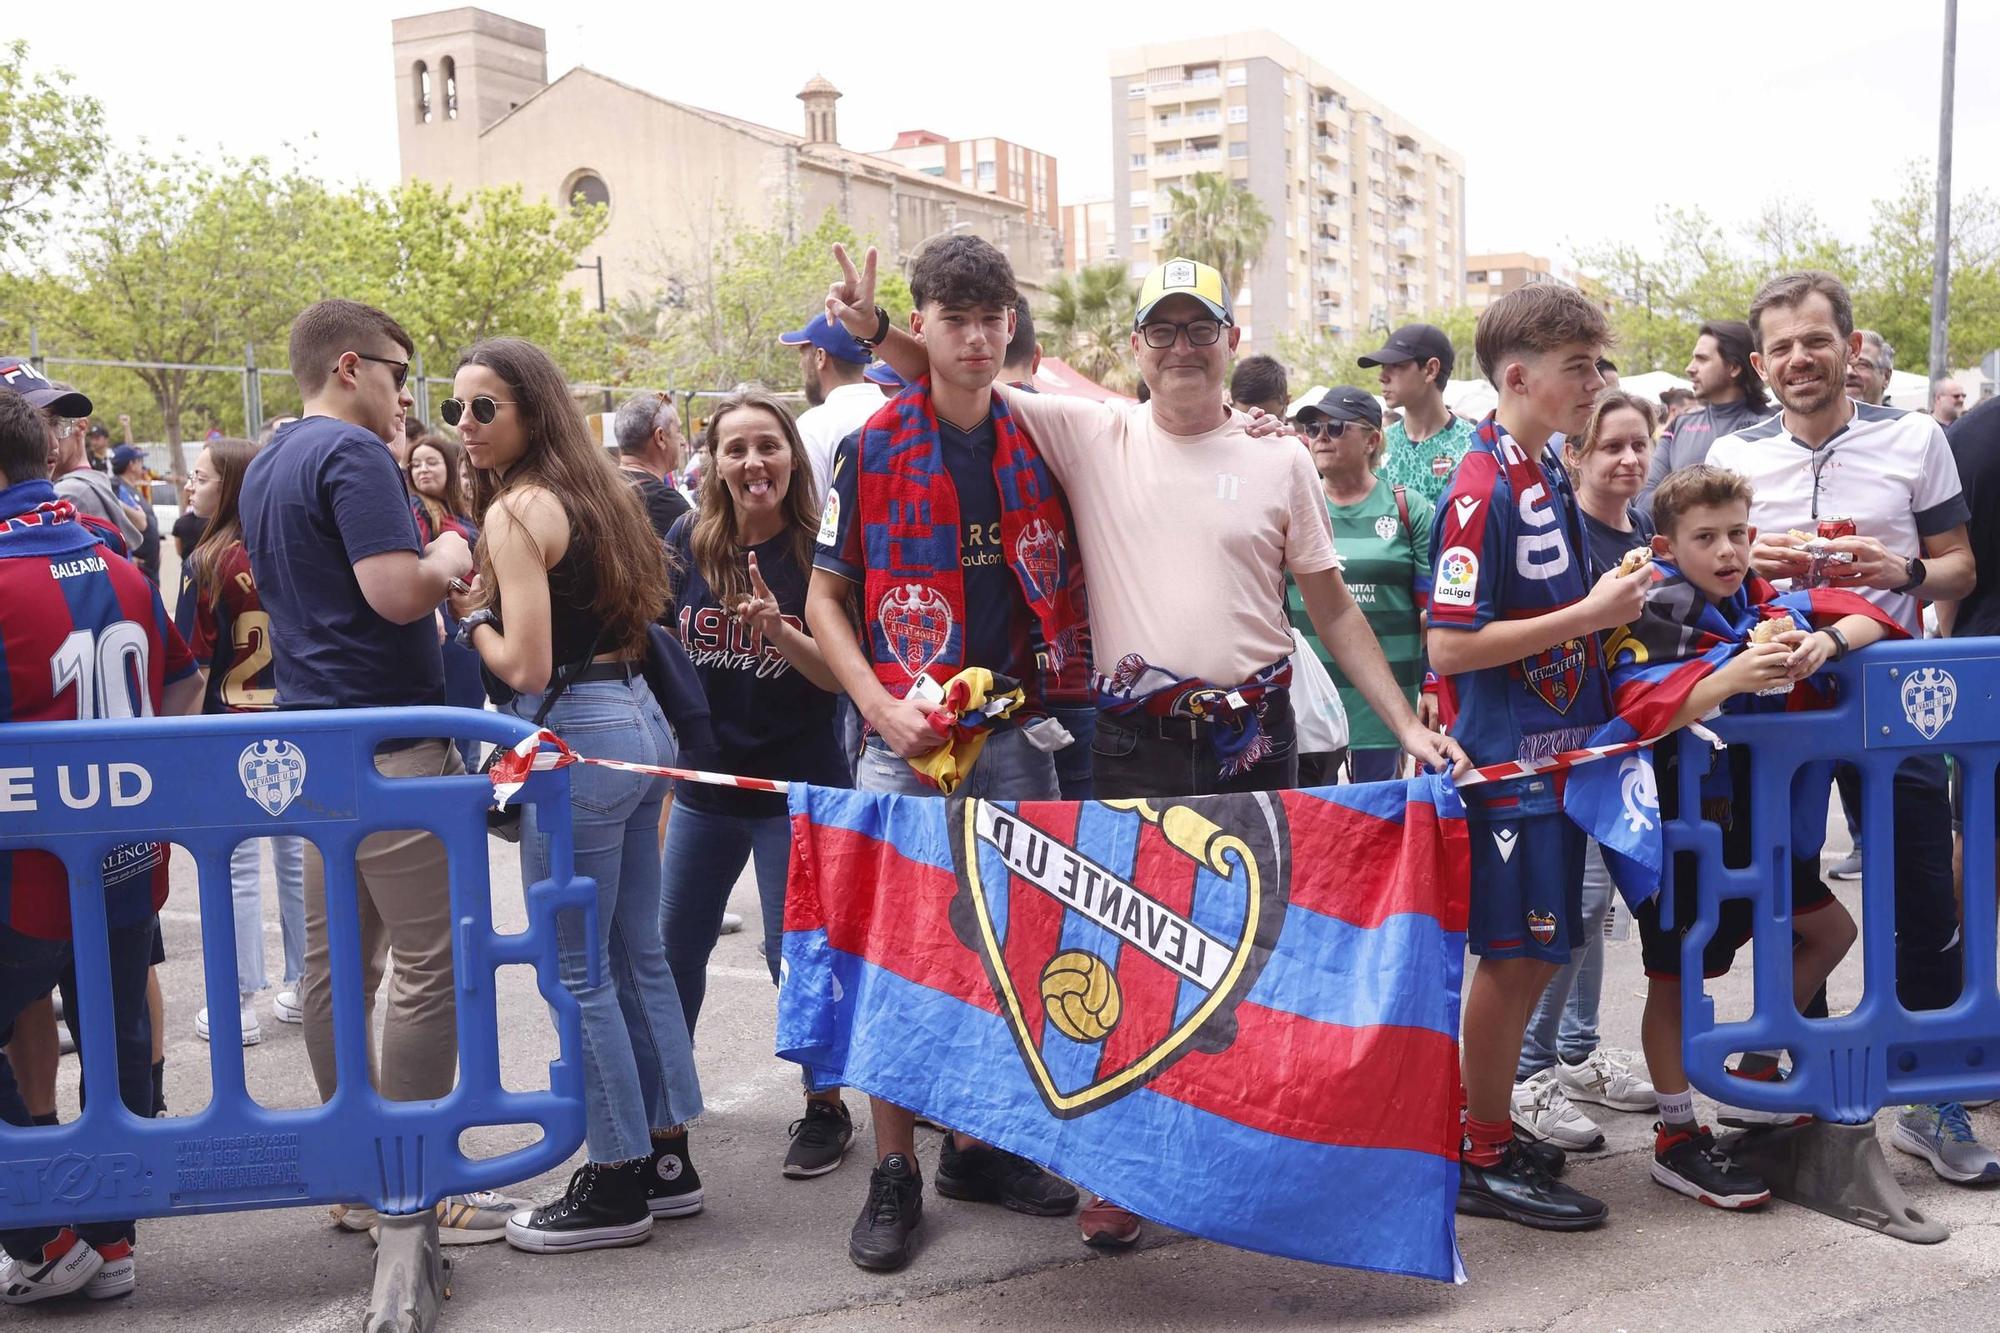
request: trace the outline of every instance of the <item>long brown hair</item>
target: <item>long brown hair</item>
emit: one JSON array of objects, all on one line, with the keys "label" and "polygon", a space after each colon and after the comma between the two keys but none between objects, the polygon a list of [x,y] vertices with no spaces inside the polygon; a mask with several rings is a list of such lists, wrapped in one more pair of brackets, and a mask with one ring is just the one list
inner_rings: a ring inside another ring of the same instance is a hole
[{"label": "long brown hair", "polygon": [[[459,443],[441,435],[424,434],[410,444],[403,467],[407,491],[422,507],[428,519],[433,537],[444,530],[446,518],[455,518],[467,523],[471,523],[471,515],[465,512],[461,482],[463,463],[463,449]],[[442,501],[423,494],[415,486],[412,462],[417,447],[429,447],[439,453],[444,463],[445,483]]]},{"label": "long brown hair", "polygon": [[207,523],[201,538],[189,557],[189,564],[197,589],[212,600],[218,595],[220,560],[230,547],[242,540],[239,502],[244,476],[259,447],[252,441],[236,438],[217,438],[207,442],[204,448],[218,472],[219,484],[216,512],[206,516]]},{"label": "long brown hair", "polygon": [[[569,553],[594,576],[595,595],[591,610],[605,628],[604,649],[629,651],[643,646],[648,627],[663,612],[670,594],[661,545],[644,512],[637,491],[617,478],[611,457],[595,443],[560,370],[544,350],[523,338],[499,337],[481,341],[463,354],[458,369],[477,364],[499,376],[510,389],[525,451],[504,478],[487,469],[473,468],[475,515],[483,529],[491,506],[510,492],[529,485],[543,486],[562,505],[570,523]],[[489,542],[482,536],[477,556],[485,606],[495,605],[498,595]]]},{"label": "long brown hair", "polygon": [[776,419],[788,443],[792,465],[784,509],[795,562],[802,573],[811,571],[820,510],[814,472],[793,418],[779,399],[762,390],[744,390],[727,397],[709,416],[700,446],[708,458],[699,509],[689,538],[694,562],[719,603],[750,593],[734,503],[721,476],[717,454],[723,420],[735,411],[761,409]]}]

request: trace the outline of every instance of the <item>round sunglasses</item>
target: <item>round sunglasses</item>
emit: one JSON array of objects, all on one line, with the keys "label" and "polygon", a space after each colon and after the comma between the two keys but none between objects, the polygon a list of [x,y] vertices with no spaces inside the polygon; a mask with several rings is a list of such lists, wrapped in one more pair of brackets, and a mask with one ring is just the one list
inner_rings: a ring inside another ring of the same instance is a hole
[{"label": "round sunglasses", "polygon": [[513,405],[512,400],[497,400],[485,395],[478,395],[467,401],[455,397],[444,400],[439,407],[440,416],[447,425],[457,427],[469,408],[472,416],[480,425],[489,424],[496,418],[498,406]]}]

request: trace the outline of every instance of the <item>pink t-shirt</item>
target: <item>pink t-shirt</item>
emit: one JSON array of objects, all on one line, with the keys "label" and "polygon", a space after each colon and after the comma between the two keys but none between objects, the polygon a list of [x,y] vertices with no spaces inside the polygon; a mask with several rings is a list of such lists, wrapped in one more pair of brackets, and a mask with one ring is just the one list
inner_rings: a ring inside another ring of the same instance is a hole
[{"label": "pink t-shirt", "polygon": [[1096,667],[1105,673],[1130,652],[1167,671],[1233,685],[1292,652],[1293,644],[1284,607],[1284,575],[1328,570],[1337,566],[1322,490],[1308,453],[1295,438],[1253,438],[1239,414],[1200,436],[1172,435],[1156,425],[1150,405],[1109,404],[1000,387],[1008,408],[1024,426],[1068,494],[1086,571]]}]

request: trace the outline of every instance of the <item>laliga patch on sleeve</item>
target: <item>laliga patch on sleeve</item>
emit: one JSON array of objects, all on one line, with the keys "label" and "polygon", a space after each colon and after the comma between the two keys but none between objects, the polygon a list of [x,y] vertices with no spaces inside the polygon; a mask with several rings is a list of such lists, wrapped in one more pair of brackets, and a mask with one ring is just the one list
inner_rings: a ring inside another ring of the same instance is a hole
[{"label": "laliga patch on sleeve", "polygon": [[1476,604],[1479,565],[1478,556],[1471,549],[1461,546],[1447,548],[1439,562],[1432,593],[1433,604],[1469,608]]},{"label": "laliga patch on sleeve", "polygon": [[839,492],[830,492],[823,511],[822,521],[817,536],[817,542],[819,546],[831,548],[836,545],[839,522]]}]

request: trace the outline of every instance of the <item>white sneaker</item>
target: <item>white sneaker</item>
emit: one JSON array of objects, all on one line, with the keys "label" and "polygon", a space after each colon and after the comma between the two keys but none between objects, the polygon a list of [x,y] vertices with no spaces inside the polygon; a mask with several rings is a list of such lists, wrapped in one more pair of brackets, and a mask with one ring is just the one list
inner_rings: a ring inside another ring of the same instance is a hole
[{"label": "white sneaker", "polygon": [[272,1005],[273,1017],[280,1023],[292,1025],[302,1024],[303,1011],[297,986],[282,988],[274,994]]},{"label": "white sneaker", "polygon": [[14,1262],[0,1291],[0,1301],[16,1306],[67,1295],[84,1287],[104,1264],[99,1252],[79,1238],[73,1229],[66,1227],[39,1252]]},{"label": "white sneaker", "polygon": [[93,1300],[108,1300],[130,1295],[136,1288],[136,1268],[133,1250],[129,1242],[121,1240],[99,1248],[102,1265],[83,1288],[83,1296]]},{"label": "white sneaker", "polygon": [[1596,1123],[1572,1105],[1551,1069],[1539,1072],[1524,1083],[1515,1085],[1512,1096],[1512,1119],[1516,1126],[1533,1139],[1552,1143],[1568,1151],[1594,1151],[1604,1147],[1604,1136]]},{"label": "white sneaker", "polygon": [[1651,1082],[1631,1072],[1629,1054],[1600,1047],[1579,1063],[1573,1065],[1559,1060],[1553,1068],[1556,1081],[1570,1100],[1597,1104],[1622,1112],[1650,1112],[1656,1107],[1656,1094]]},{"label": "white sneaker", "polygon": [[[246,996],[242,1001],[239,1015],[241,1044],[247,1047],[261,1042],[261,1029],[251,999]],[[197,1014],[195,1024],[198,1037],[205,1041],[211,1040],[211,1029],[208,1007],[204,1006]]]},{"label": "white sneaker", "polygon": [[736,933],[743,929],[743,917],[737,913],[725,911],[722,917],[719,934],[726,935]]}]

